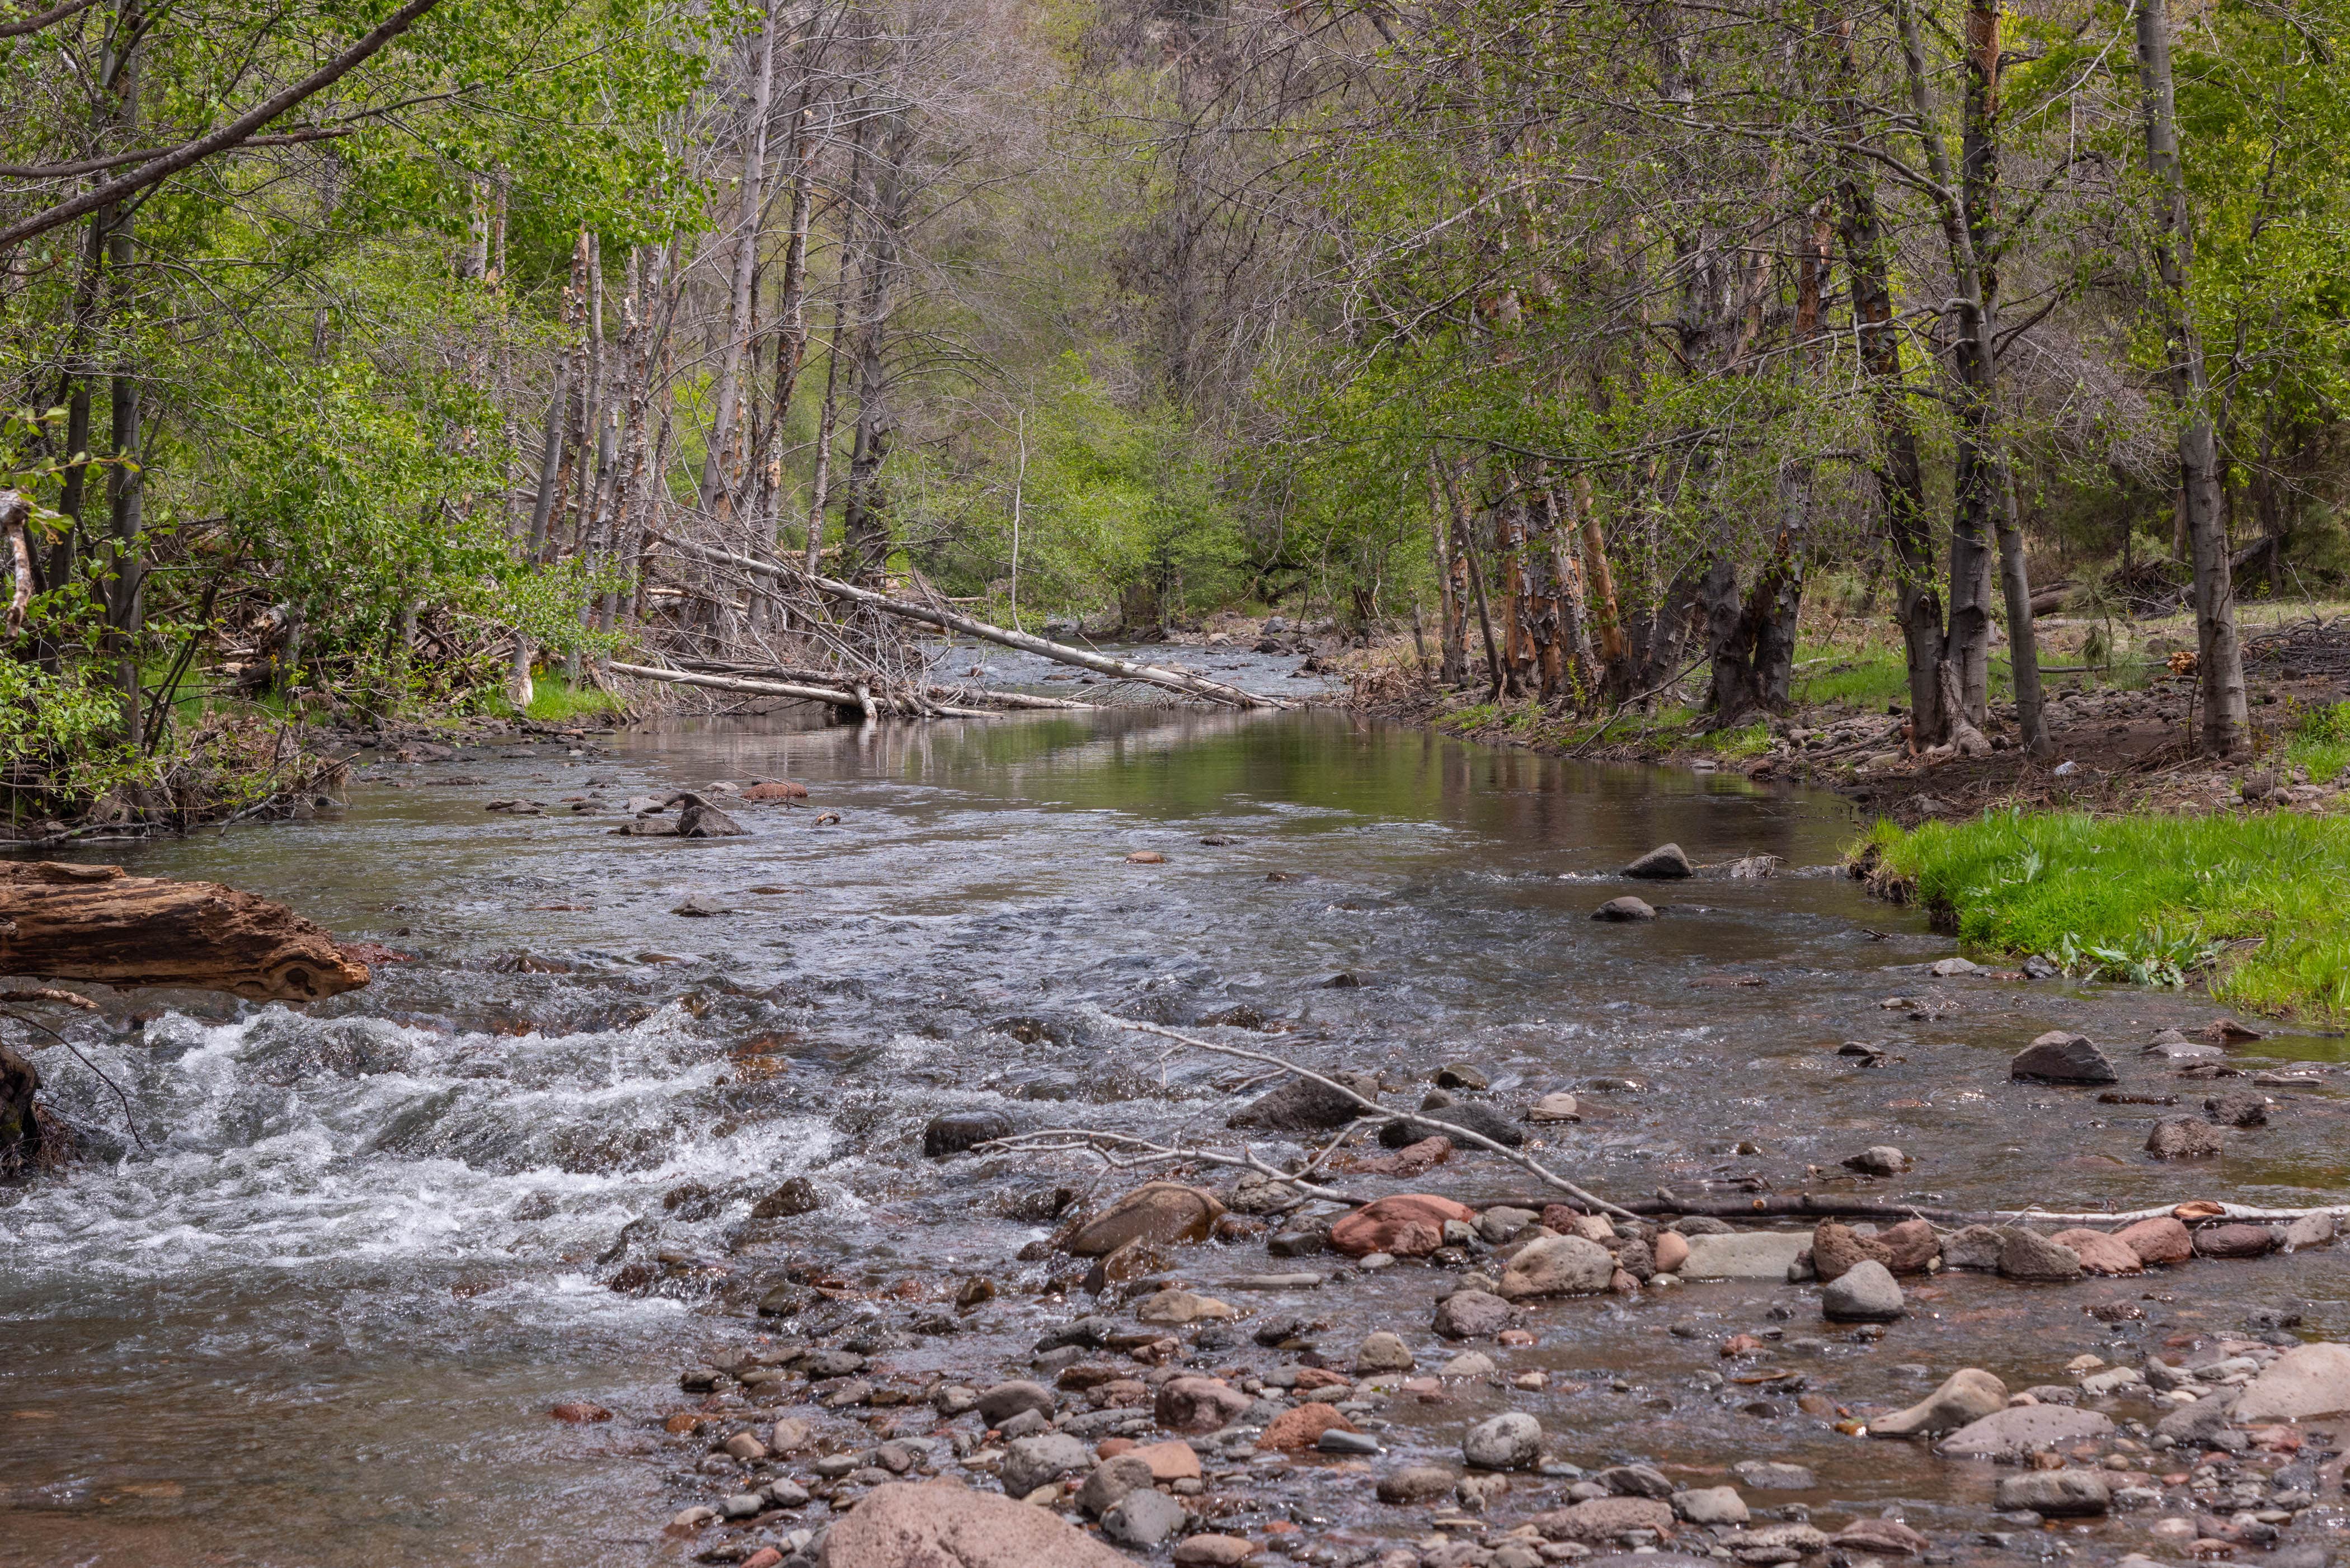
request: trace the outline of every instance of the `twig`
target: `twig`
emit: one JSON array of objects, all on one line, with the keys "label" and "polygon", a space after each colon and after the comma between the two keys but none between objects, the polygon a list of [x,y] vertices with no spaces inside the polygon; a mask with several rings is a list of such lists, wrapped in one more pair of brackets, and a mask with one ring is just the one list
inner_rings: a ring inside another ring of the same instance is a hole
[{"label": "twig", "polygon": [[[1303,1197],[1348,1207],[1360,1207],[1371,1200],[1358,1196],[1321,1191],[1304,1183],[1301,1177],[1271,1165],[1253,1153],[1244,1143],[1239,1155],[1159,1143],[1130,1135],[1080,1128],[1056,1128],[1014,1135],[973,1146],[973,1152],[1035,1153],[1091,1151],[1113,1168],[1130,1169],[1145,1165],[1176,1162],[1198,1162],[1245,1168],[1296,1188]],[[1122,1158],[1112,1150],[1132,1151],[1132,1158]]]},{"label": "twig", "polygon": [[1400,1113],[1340,1083],[1276,1056],[1192,1037],[1158,1025],[1105,1013],[1107,1021],[1125,1028],[1160,1036],[1200,1050],[1274,1066],[1341,1095],[1353,1103],[1385,1118],[1409,1121],[1413,1127],[1427,1127],[1451,1138],[1455,1143],[1473,1146],[1496,1155],[1594,1209],[1627,1218],[1637,1218],[1631,1211],[1596,1196],[1572,1181],[1547,1169],[1538,1162],[1480,1133],[1438,1120],[1424,1112]]},{"label": "twig", "polygon": [[[44,1033],[68,1051],[115,1094],[125,1113],[126,1127],[142,1153],[151,1152],[136,1127],[135,1116],[127,1096],[118,1084],[65,1037],[53,1029],[20,1013],[9,1012],[5,1015]],[[21,993],[11,993],[11,1000]]]}]

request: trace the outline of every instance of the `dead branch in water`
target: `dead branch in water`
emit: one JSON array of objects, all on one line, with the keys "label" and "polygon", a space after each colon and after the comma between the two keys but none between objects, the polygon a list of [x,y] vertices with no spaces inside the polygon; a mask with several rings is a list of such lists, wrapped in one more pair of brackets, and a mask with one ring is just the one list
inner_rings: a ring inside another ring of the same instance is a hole
[{"label": "dead branch in water", "polygon": [[1603,1211],[1628,1219],[1638,1218],[1632,1211],[1594,1195],[1577,1184],[1544,1168],[1539,1162],[1482,1134],[1443,1121],[1428,1112],[1400,1113],[1362,1095],[1345,1085],[1275,1055],[1201,1039],[1150,1023],[1104,1013],[1106,1020],[1121,1027],[1164,1037],[1192,1048],[1272,1066],[1329,1089],[1383,1119],[1406,1120],[1415,1127],[1425,1127],[1451,1139],[1458,1146],[1475,1147],[1503,1158],[1596,1211]]},{"label": "dead branch in water", "polygon": [[[1690,1215],[1732,1220],[1794,1218],[1855,1219],[1894,1222],[1920,1218],[1938,1225],[2041,1223],[2072,1227],[2124,1226],[2150,1219],[2178,1218],[2196,1224],[2219,1220],[2250,1222],[2287,1221],[2324,1214],[2350,1221],[2350,1204],[2293,1209],[2272,1209],[2213,1199],[2195,1200],[2210,1208],[2181,1215],[2188,1203],[2170,1203],[2121,1211],[2060,1211],[2033,1207],[1968,1210],[1882,1199],[1805,1192],[1741,1197],[1681,1196],[1661,1188],[1654,1197],[1632,1200],[1627,1208],[1641,1216]],[[1514,1197],[1489,1200],[1522,1206],[1536,1200]]]},{"label": "dead branch in water", "polygon": [[1292,1188],[1303,1199],[1353,1208],[1372,1200],[1359,1196],[1324,1191],[1306,1180],[1313,1166],[1299,1173],[1284,1170],[1258,1157],[1243,1142],[1238,1155],[1220,1150],[1159,1143],[1135,1136],[1078,1128],[1058,1128],[1015,1135],[973,1146],[973,1153],[1054,1153],[1083,1150],[1092,1152],[1112,1169],[1137,1169],[1159,1164],[1198,1163],[1244,1168]]}]

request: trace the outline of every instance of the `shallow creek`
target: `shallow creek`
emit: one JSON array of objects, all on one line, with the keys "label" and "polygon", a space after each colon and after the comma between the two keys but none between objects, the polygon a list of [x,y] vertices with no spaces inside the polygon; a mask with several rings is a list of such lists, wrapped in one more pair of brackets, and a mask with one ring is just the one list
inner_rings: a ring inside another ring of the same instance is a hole
[{"label": "shallow creek", "polygon": [[[1590,1118],[1538,1131],[1539,1154],[1613,1197],[1747,1177],[1945,1204],[2115,1208],[2206,1195],[2282,1202],[2339,1197],[2345,1106],[2333,1089],[2282,1091],[2268,1127],[2231,1133],[2220,1160],[2166,1168],[2139,1152],[2156,1109],[2006,1080],[2007,1057],[2043,1029],[2080,1029],[2108,1047],[2131,1094],[2178,1094],[2189,1115],[2216,1085],[2180,1082],[2135,1048],[2156,1027],[2208,1022],[2208,999],[1924,972],[1953,946],[1829,870],[1858,827],[1842,803],[1722,777],[1579,766],[1316,716],[1139,710],[851,730],[716,720],[627,734],[589,752],[509,745],[418,765],[375,762],[334,817],[86,853],[148,874],[215,878],[286,900],[330,929],[418,955],[307,1013],[211,999],[125,999],[71,1037],[127,1091],[144,1145],[0,1199],[0,1563],[631,1563],[683,1557],[660,1524],[714,1489],[658,1425],[699,1350],[748,1334],[747,1305],[790,1264],[817,1265],[899,1328],[975,1273],[1003,1290],[950,1336],[918,1336],[879,1360],[908,1381],[1014,1376],[1039,1331],[1091,1306],[1035,1293],[1068,1262],[1023,1263],[1038,1187],[1101,1180],[1074,1160],[922,1159],[921,1127],[941,1110],[1001,1108],[1016,1123],[1216,1137],[1248,1072],[1107,1024],[1105,1012],[1186,1023],[1245,1003],[1286,1030],[1219,1036],[1421,1089],[1441,1063],[1475,1064],[1513,1114],[1550,1088],[1576,1089]],[[1806,1387],[1853,1407],[1910,1400],[1960,1365],[2044,1385],[2083,1349],[2130,1361],[2166,1334],[2236,1330],[2253,1303],[2306,1298],[2305,1335],[2350,1332],[2338,1251],[2055,1288],[1960,1275],[1911,1289],[1912,1315],[1873,1345],[1821,1324],[1810,1290],[1726,1284],[1537,1305],[1535,1346],[1492,1351],[1505,1374],[1547,1370],[1547,1390],[1475,1384],[1385,1413],[1393,1453],[1457,1459],[1463,1427],[1505,1407],[1531,1410],[1576,1463],[1638,1458],[1702,1486],[1746,1458],[1813,1465],[1817,1489],[1754,1498],[1840,1518],[1898,1504],[1920,1529],[1983,1528],[1991,1481],[1907,1444],[1852,1439],[1793,1398]],[[1320,1257],[1321,1290],[1232,1298],[1252,1313],[1323,1319],[1333,1355],[1380,1327],[1422,1346],[1441,1274],[1416,1263],[1362,1277]],[[792,776],[816,808],[740,807],[748,837],[702,841],[612,836],[625,798],[710,781]],[[1381,1508],[1358,1462],[1307,1454],[1266,1490],[1263,1515],[1366,1539],[1424,1534],[1427,1511]],[[1665,912],[1653,925],[1592,922],[1631,856],[1671,839],[1700,863],[1775,855],[1780,875],[1643,889]],[[1537,1189],[1500,1161],[1464,1154],[1416,1183],[1347,1182],[1494,1201]],[[62,1108],[120,1137],[123,1109],[71,1054],[33,1051]],[[670,1252],[732,1269],[690,1300],[609,1290],[615,1272]],[[1706,1386],[1723,1337],[1779,1327],[1775,1385]],[[1251,1242],[1186,1250],[1177,1265],[1197,1285],[1292,1266]],[[2232,1052],[2238,1066],[2334,1063],[2340,1041],[2285,1032]],[[747,1221],[750,1203],[792,1176],[810,1177],[825,1207],[787,1220]],[[1838,1160],[1888,1142],[1916,1160],[1911,1175],[1865,1184]],[[619,1418],[584,1428],[548,1419],[557,1400],[600,1402]],[[2080,1539],[2108,1557],[2145,1544],[2119,1518]],[[2106,1326],[2084,1308],[2147,1296],[2145,1321]],[[1241,1324],[1237,1347],[1205,1365],[1273,1366]],[[517,794],[547,803],[538,817],[484,811]],[[671,913],[688,894],[733,911],[702,919]],[[1881,1065],[1835,1054],[1850,1039],[1885,1047]]]}]

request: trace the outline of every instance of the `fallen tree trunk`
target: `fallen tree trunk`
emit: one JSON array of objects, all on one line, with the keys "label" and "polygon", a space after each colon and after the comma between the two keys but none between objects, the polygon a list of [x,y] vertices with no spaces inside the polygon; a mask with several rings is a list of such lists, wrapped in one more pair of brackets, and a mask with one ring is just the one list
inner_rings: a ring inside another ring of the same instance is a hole
[{"label": "fallen tree trunk", "polygon": [[62,979],[124,987],[178,987],[224,992],[255,1000],[317,1001],[368,983],[369,968],[345,956],[333,935],[278,903],[214,883],[129,877],[120,867],[36,862],[0,865],[0,974]]},{"label": "fallen tree trunk", "polygon": [[853,691],[795,682],[763,680],[660,669],[612,660],[606,666],[612,671],[635,678],[750,695],[772,696],[821,702],[857,712],[863,711],[858,696]]},{"label": "fallen tree trunk", "polygon": [[648,535],[694,558],[786,582],[808,584],[828,596],[861,604],[890,616],[962,634],[1124,680],[1139,681],[1229,706],[1280,710],[1293,707],[1291,702],[1186,672],[1120,659],[987,624],[947,610],[900,601],[857,586],[657,534]]},{"label": "fallen tree trunk", "polygon": [[[991,689],[931,684],[923,688],[928,698],[954,703],[984,702],[1009,708],[1067,711],[1094,711],[1102,705],[1059,698]],[[831,671],[779,666],[767,666],[678,657],[671,661],[678,670],[749,680],[790,682],[821,682],[836,679]]]}]

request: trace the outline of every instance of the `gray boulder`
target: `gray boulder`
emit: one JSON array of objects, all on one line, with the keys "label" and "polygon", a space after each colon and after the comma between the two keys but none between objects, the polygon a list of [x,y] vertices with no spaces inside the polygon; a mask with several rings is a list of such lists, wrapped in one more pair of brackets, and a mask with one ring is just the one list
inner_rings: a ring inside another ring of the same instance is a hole
[{"label": "gray boulder", "polygon": [[1007,1446],[998,1472],[1008,1496],[1024,1498],[1041,1487],[1074,1472],[1091,1469],[1093,1461],[1089,1450],[1080,1439],[1062,1432],[1051,1432],[1016,1439]]},{"label": "gray boulder", "polygon": [[1960,1428],[1939,1445],[1939,1451],[1953,1457],[2012,1460],[2036,1451],[2083,1439],[2107,1436],[2115,1430],[2111,1419],[2095,1412],[2054,1406],[2018,1406],[1998,1411]]},{"label": "gray boulder", "polygon": [[1180,1529],[1186,1513],[1182,1504],[1173,1498],[1150,1488],[1132,1490],[1101,1517],[1103,1534],[1122,1545],[1146,1550],[1158,1546]]},{"label": "gray boulder", "polygon": [[2052,1030],[2040,1036],[2011,1060],[2011,1076],[2015,1079],[2069,1084],[2111,1084],[2118,1081],[2118,1075],[2109,1060],[2085,1035]]},{"label": "gray boulder", "polygon": [[[1300,1078],[1283,1085],[1247,1105],[1227,1120],[1232,1127],[1259,1127],[1280,1131],[1320,1130],[1343,1127],[1356,1118],[1362,1109],[1354,1101],[1317,1082]],[[1375,1101],[1379,1091],[1375,1075],[1335,1069],[1322,1075]]]},{"label": "gray boulder", "polygon": [[1531,1468],[1540,1458],[1543,1432],[1535,1417],[1522,1412],[1507,1412],[1471,1428],[1462,1439],[1463,1457],[1471,1467],[1492,1470],[1507,1470]]},{"label": "gray boulder", "polygon": [[1432,1329],[1441,1337],[1458,1340],[1490,1338],[1507,1327],[1510,1320],[1510,1304],[1500,1297],[1482,1290],[1460,1290],[1438,1303]]},{"label": "gray boulder", "polygon": [[1695,868],[1678,843],[1667,843],[1642,855],[1624,868],[1623,875],[1633,878],[1659,880],[1687,878],[1694,876]]},{"label": "gray boulder", "polygon": [[1866,1259],[1850,1269],[1821,1290],[1823,1316],[1833,1322],[1891,1322],[1907,1314],[1904,1294],[1888,1269],[1875,1259]]},{"label": "gray boulder", "polygon": [[1654,920],[1658,918],[1658,911],[1643,899],[1627,895],[1607,900],[1592,914],[1595,920],[1621,923]]},{"label": "gray boulder", "polygon": [[1998,1270],[2002,1276],[2017,1280],[2057,1282],[2077,1281],[2084,1276],[2079,1252],[2022,1225],[2004,1229]]}]

